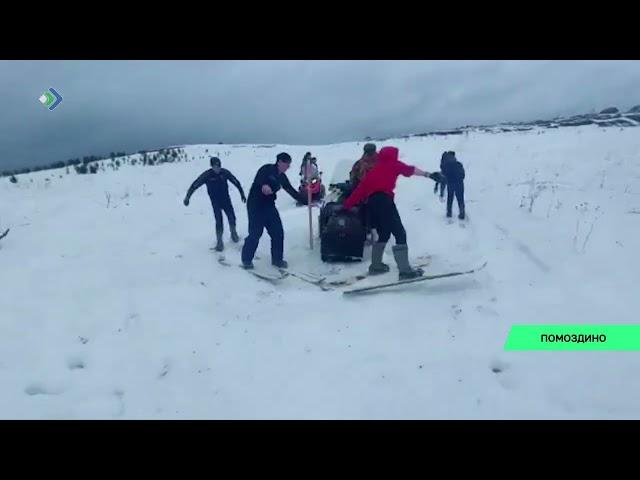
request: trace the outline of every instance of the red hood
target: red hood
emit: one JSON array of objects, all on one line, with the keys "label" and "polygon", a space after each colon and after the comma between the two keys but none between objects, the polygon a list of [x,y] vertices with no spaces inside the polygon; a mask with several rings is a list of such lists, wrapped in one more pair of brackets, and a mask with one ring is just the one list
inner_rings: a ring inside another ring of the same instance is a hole
[{"label": "red hood", "polygon": [[345,208],[350,208],[360,203],[368,198],[373,194],[380,192],[386,194],[393,199],[397,176],[402,175],[408,177],[415,173],[415,167],[405,164],[398,160],[399,154],[398,148],[394,147],[383,147],[378,154],[378,161],[375,165],[362,179],[350,196],[345,200],[344,204]]},{"label": "red hood", "polygon": [[393,162],[398,161],[399,151],[396,147],[387,146],[382,148],[378,153],[378,160],[381,162]]}]

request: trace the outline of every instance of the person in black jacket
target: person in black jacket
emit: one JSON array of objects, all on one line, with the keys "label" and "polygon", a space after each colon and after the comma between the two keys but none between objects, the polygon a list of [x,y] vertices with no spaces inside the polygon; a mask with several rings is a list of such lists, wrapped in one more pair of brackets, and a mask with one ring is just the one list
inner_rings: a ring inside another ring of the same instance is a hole
[{"label": "person in black jacket", "polygon": [[203,185],[206,185],[208,194],[210,199],[214,214],[217,241],[215,249],[218,251],[222,251],[224,247],[222,239],[223,233],[223,223],[222,210],[226,214],[231,234],[232,241],[237,243],[239,239],[236,229],[236,219],[235,214],[231,200],[229,196],[228,181],[232,183],[239,191],[243,203],[247,202],[241,184],[228,170],[221,167],[221,160],[217,157],[211,157],[210,162],[212,168],[204,172],[194,181],[188,190],[184,200],[184,205],[188,206],[191,195],[199,188]]},{"label": "person in black jacket", "polygon": [[275,163],[263,165],[258,171],[250,190],[247,202],[248,220],[248,235],[244,243],[242,251],[242,267],[249,269],[253,268],[253,259],[261,237],[265,228],[271,238],[271,260],[273,265],[282,268],[287,268],[289,264],[283,259],[284,237],[284,232],[280,216],[275,204],[277,191],[282,188],[295,200],[306,205],[308,200],[292,187],[285,173],[291,165],[291,158],[288,153],[282,152],[277,155]]},{"label": "person in black jacket", "polygon": [[447,180],[447,209],[446,216],[450,218],[452,214],[453,197],[455,196],[458,204],[459,212],[458,218],[462,220],[465,216],[464,187],[465,170],[461,162],[456,159],[454,151],[445,152],[446,157],[442,165],[442,172]]},{"label": "person in black jacket", "polygon": [[[436,181],[434,187],[434,194],[436,194],[438,190],[439,187],[440,189],[440,201],[444,201],[444,193],[446,185],[446,182],[440,182]],[[442,155],[440,165],[440,169],[441,173],[443,172],[443,168],[449,152],[444,152]]]}]

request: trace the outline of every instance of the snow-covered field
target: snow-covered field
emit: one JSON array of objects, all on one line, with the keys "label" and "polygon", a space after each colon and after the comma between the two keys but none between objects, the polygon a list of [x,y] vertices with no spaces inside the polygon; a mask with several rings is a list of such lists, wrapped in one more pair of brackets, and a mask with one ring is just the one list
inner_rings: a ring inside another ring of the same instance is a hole
[{"label": "snow-covered field", "polygon": [[[208,155],[217,154],[248,191],[257,168],[287,150],[295,160],[289,176],[295,186],[300,160],[308,149],[316,155],[327,184],[340,161],[359,159],[363,143],[311,146],[199,145],[184,148],[193,161],[149,167],[128,166],[94,175],[65,174],[64,169],[19,176],[17,185],[0,178],[0,232],[11,226],[10,234],[0,241],[0,418],[60,419],[281,418],[326,419],[389,419],[640,418],[640,352],[569,351],[506,352],[503,345],[513,324],[560,323],[630,324],[638,321],[640,265],[640,130],[592,126],[502,134],[476,133],[445,137],[418,137],[377,143],[400,147],[402,160],[431,171],[438,168],[441,151],[453,149],[465,166],[468,222],[455,221],[448,224],[430,179],[400,177],[395,197],[408,233],[410,256],[433,255],[428,274],[471,268],[488,260],[488,267],[476,275],[431,281],[352,298],[287,277],[278,287],[216,261],[212,212],[204,187],[194,195],[188,208],[181,203],[188,186],[208,165]],[[285,229],[285,256],[292,269],[328,275],[334,266],[321,263],[317,238],[314,252],[308,248],[308,213],[281,191],[277,200]],[[231,185],[241,237],[246,235],[246,209]],[[255,266],[269,266],[269,241],[264,233]],[[226,227],[226,260],[239,264],[239,246],[230,243]],[[363,272],[369,263],[342,265],[340,275]],[[397,271],[388,245],[385,261],[393,267],[387,279],[394,279]],[[380,277],[359,282],[362,286],[382,281]]]}]

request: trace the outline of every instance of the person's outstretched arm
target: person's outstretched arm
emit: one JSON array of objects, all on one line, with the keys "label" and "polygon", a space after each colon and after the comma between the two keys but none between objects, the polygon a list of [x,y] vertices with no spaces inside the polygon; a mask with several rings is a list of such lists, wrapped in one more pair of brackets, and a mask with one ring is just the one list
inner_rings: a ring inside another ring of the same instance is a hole
[{"label": "person's outstretched arm", "polygon": [[189,188],[186,194],[185,198],[183,202],[185,206],[188,206],[190,198],[195,191],[199,188],[206,183],[208,177],[211,173],[211,171],[207,170],[200,175],[192,184]]},{"label": "person's outstretched arm", "polygon": [[295,200],[302,204],[307,205],[309,200],[303,195],[296,191],[290,183],[287,176],[283,172],[281,175],[281,184],[283,189]]}]

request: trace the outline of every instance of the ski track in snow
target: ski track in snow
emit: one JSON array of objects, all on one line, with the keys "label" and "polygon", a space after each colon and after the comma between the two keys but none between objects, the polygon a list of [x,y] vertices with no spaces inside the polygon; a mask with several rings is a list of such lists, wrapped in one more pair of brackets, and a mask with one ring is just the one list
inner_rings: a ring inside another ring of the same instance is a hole
[{"label": "ski track in snow", "polygon": [[495,227],[509,238],[515,245],[517,249],[525,255],[527,259],[537,266],[545,273],[549,273],[552,269],[547,265],[535,255],[534,255],[529,246],[522,242],[516,239],[512,238],[510,234],[507,229],[500,225],[496,224],[495,223]]}]

